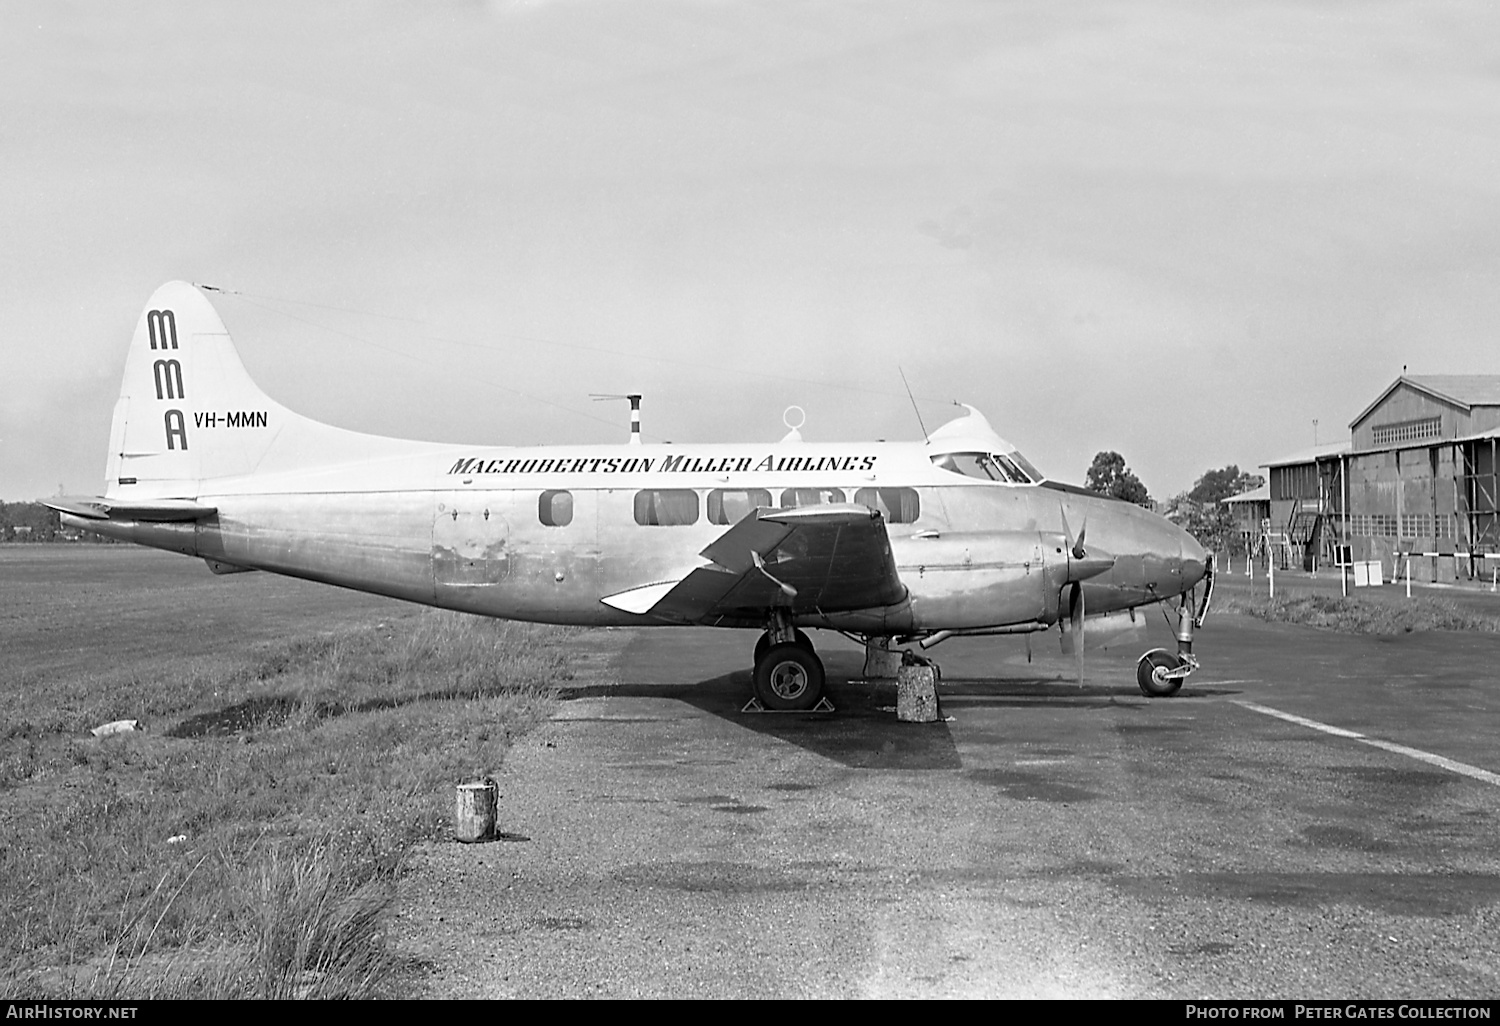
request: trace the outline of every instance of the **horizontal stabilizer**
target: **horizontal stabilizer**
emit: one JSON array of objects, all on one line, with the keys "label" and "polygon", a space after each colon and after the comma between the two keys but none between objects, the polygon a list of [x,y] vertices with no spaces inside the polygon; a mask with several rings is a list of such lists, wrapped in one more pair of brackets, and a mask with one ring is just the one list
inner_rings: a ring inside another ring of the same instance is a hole
[{"label": "horizontal stabilizer", "polygon": [[92,498],[58,497],[40,501],[49,508],[85,519],[99,520],[166,522],[187,522],[199,520],[217,513],[217,507],[203,505],[187,499],[163,499],[130,501],[98,497]]}]

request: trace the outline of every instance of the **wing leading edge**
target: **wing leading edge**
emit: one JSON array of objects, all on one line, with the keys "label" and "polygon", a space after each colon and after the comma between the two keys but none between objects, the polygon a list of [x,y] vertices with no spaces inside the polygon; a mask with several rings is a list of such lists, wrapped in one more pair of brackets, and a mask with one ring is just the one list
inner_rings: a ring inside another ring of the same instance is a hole
[{"label": "wing leading edge", "polygon": [[679,581],[658,582],[602,599],[615,608],[686,623],[715,623],[727,620],[762,620],[768,608],[785,608],[790,614],[844,611],[896,605],[905,598],[881,514],[859,505],[823,505],[790,509],[758,508],[700,552],[711,564],[694,570]]}]

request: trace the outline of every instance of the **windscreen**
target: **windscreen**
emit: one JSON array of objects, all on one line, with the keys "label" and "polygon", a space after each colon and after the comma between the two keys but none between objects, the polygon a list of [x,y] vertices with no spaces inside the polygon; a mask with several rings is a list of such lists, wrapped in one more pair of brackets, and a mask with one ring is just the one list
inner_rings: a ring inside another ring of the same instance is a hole
[{"label": "windscreen", "polygon": [[935,455],[931,459],[935,465],[950,472],[977,479],[1012,484],[1030,484],[1042,481],[1042,476],[1017,450],[1006,454],[996,454],[981,452],[960,452]]}]

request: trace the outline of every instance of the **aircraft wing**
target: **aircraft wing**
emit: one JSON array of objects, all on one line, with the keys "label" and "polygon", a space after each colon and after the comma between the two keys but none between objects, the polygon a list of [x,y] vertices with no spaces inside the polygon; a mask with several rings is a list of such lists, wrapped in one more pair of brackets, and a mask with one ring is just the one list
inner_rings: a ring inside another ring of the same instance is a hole
[{"label": "aircraft wing", "polygon": [[187,499],[164,499],[129,501],[101,497],[93,498],[57,497],[40,501],[49,508],[88,520],[126,520],[160,522],[182,522],[199,520],[217,513],[216,507],[202,505]]},{"label": "aircraft wing", "polygon": [[757,508],[700,553],[711,562],[675,582],[662,582],[604,598],[605,602],[618,608],[684,622],[714,622],[728,618],[760,619],[770,607],[786,608],[790,613],[860,609],[896,604],[907,595],[900,581],[881,514],[858,505],[820,505],[791,509]]}]

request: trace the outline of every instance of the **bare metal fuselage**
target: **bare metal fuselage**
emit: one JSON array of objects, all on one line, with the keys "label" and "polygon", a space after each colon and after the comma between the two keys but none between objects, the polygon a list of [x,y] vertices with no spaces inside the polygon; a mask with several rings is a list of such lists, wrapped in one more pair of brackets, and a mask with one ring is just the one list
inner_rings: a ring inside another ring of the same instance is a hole
[{"label": "bare metal fuselage", "polygon": [[[917,494],[916,518],[885,525],[906,598],[880,607],[798,612],[797,625],[885,635],[1057,622],[1072,532],[1086,529],[1089,549],[1111,554],[1114,565],[1082,582],[1089,614],[1117,611],[1182,594],[1203,578],[1205,553],[1189,536],[1162,518],[1129,504],[1050,487],[972,480],[933,466],[920,443],[870,443],[836,446],[791,443],[765,446],[613,446],[488,450],[433,445],[399,458],[282,474],[202,481],[195,500],[218,511],[195,522],[85,521],[64,514],[69,523],[126,540],[205,558],[218,569],[257,569],[487,616],[561,624],[631,626],[695,622],[761,628],[764,622],[721,617],[693,622],[622,610],[602,600],[631,589],[679,579],[706,561],[698,554],[730,528],[701,514],[693,524],[639,524],[637,498],[645,490],[693,491],[702,510],[715,490],[769,495],[774,506],[792,489],[858,495],[861,489],[902,488]],[[543,497],[565,492],[572,508],[565,524],[544,523]]]}]

